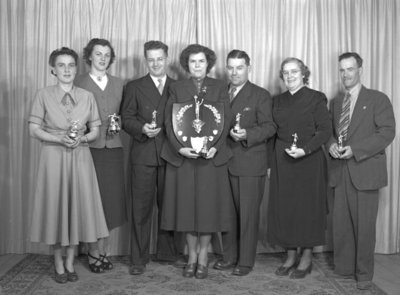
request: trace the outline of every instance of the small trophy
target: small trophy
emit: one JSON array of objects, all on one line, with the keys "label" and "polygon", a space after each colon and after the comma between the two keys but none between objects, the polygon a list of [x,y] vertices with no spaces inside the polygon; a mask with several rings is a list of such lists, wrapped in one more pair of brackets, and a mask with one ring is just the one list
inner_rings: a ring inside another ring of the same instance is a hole
[{"label": "small trophy", "polygon": [[152,120],[150,124],[151,125],[150,128],[155,129],[157,128],[157,124],[156,119],[157,112],[155,109],[152,113]]},{"label": "small trophy", "polygon": [[339,135],[338,140],[338,145],[339,149],[342,149],[343,147],[343,135]]},{"label": "small trophy", "polygon": [[297,143],[298,137],[297,133],[293,133],[295,134],[292,134],[293,140],[293,142],[290,148],[291,151],[292,149],[292,151],[296,149],[297,149]]},{"label": "small trophy", "polygon": [[79,126],[79,120],[75,120],[77,121],[72,121],[70,126],[67,132],[67,136],[71,139],[75,141],[78,136]]},{"label": "small trophy", "polygon": [[118,134],[121,129],[120,119],[119,115],[118,117],[115,113],[113,115],[109,115],[108,117],[109,121],[108,129],[107,130],[108,134],[115,135],[113,134]]},{"label": "small trophy", "polygon": [[236,118],[236,123],[233,129],[233,132],[237,133],[241,128],[240,126],[240,122],[241,114],[239,113],[237,113]]},{"label": "small trophy", "polygon": [[203,145],[199,153],[203,158],[207,158],[206,157],[208,153],[207,142],[208,144],[208,138],[209,137],[205,136],[203,138]]}]

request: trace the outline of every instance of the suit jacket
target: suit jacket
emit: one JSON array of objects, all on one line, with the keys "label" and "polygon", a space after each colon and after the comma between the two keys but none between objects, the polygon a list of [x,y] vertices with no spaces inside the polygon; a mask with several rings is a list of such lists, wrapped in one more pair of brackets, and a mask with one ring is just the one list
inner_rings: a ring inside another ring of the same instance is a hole
[{"label": "suit jacket", "polygon": [[[180,167],[186,158],[179,154],[179,150],[182,146],[177,139],[174,133],[172,123],[172,109],[173,103],[181,103],[189,100],[193,100],[193,97],[198,94],[197,89],[192,80],[190,79],[176,82],[170,88],[170,93],[165,112],[165,123],[168,140],[162,150],[161,156],[172,165],[176,167]],[[230,119],[231,119],[228,93],[226,84],[222,81],[207,77],[203,81],[202,87],[207,86],[207,91],[203,101],[223,102],[224,106],[224,125],[222,134],[214,146],[217,150],[217,152],[213,159],[211,159],[215,166],[219,166],[227,163],[232,154],[231,150],[226,143],[226,138],[229,131]]]},{"label": "suit jacket", "polygon": [[[232,175],[239,176],[261,176],[266,174],[267,170],[267,140],[275,134],[276,130],[276,126],[272,118],[272,99],[268,91],[248,81],[235,97],[231,103],[231,109],[234,119],[237,113],[241,113],[240,122],[241,129],[246,129],[247,135],[246,140],[236,142],[229,135],[228,140],[228,144],[232,150],[233,156],[229,163],[229,171]],[[231,126],[235,125],[235,120],[232,120]]]},{"label": "suit jacket", "polygon": [[[159,93],[157,88],[149,74],[141,78],[132,81],[127,84],[124,91],[123,102],[121,112],[123,129],[132,137],[131,154],[131,158],[132,164],[152,166],[159,166],[165,164],[160,156],[161,150],[165,140],[164,111],[168,95],[168,89],[170,85],[174,80],[167,76],[162,95]],[[157,126],[162,128],[159,134],[155,138],[150,138],[146,135],[142,133],[142,128],[145,123],[151,123],[152,119],[152,114],[155,109],[157,112],[156,120]]]},{"label": "suit jacket", "polygon": [[123,81],[116,77],[107,74],[108,82],[104,91],[95,83],[88,72],[77,77],[74,82],[76,86],[83,88],[93,93],[96,100],[101,121],[101,125],[99,128],[99,137],[94,141],[90,143],[90,147],[95,148],[105,148],[103,147],[111,148],[122,147],[122,143],[119,134],[115,135],[107,135],[109,116],[114,114],[119,115],[120,106],[122,98],[123,88]]},{"label": "suit jacket", "polygon": [[[379,91],[368,89],[362,86],[356,103],[352,115],[345,144],[350,146],[354,155],[351,159],[346,160],[332,159],[331,157],[329,182],[330,186],[335,187],[341,180],[342,165],[347,165],[349,170],[351,180],[357,190],[375,190],[387,185],[387,172],[385,148],[393,141],[395,134],[395,120],[392,106],[387,96]],[[332,143],[337,142],[338,134],[337,128],[341,113],[341,109],[344,96],[342,95],[332,100],[330,110],[332,117],[334,129],[333,135],[327,144],[328,149]]]}]

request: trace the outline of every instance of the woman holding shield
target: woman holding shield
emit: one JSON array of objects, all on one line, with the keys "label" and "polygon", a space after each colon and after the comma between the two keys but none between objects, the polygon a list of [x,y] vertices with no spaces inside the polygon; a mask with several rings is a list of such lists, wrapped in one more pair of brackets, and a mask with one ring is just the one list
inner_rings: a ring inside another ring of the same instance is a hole
[{"label": "woman holding shield", "polygon": [[[185,232],[189,255],[188,262],[183,272],[184,277],[194,277],[202,279],[208,276],[208,249],[210,244],[212,233],[230,230],[230,206],[233,206],[228,176],[227,163],[232,154],[226,143],[226,138],[229,131],[229,99],[225,82],[207,77],[216,60],[215,53],[208,48],[198,44],[192,44],[183,50],[180,56],[180,64],[190,75],[190,79],[179,81],[170,86],[170,95],[166,108],[166,119],[165,123],[168,141],[164,146],[161,155],[167,161],[165,187],[161,227],[165,230]],[[193,114],[190,120],[184,119],[185,114]],[[180,121],[179,129],[174,122]],[[206,120],[205,115],[208,111],[210,115]],[[177,110],[173,115],[173,107]],[[200,251],[196,252],[199,245]]]}]

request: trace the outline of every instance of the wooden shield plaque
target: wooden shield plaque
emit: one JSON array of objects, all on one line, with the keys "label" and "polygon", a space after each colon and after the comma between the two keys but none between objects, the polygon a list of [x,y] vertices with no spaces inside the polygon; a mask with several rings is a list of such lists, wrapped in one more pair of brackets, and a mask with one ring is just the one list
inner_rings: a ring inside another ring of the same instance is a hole
[{"label": "wooden shield plaque", "polygon": [[212,102],[205,100],[200,103],[195,100],[184,103],[174,103],[172,110],[172,122],[175,135],[179,142],[185,147],[192,147],[198,154],[203,149],[207,150],[215,144],[222,134],[224,123],[224,108],[223,103],[217,102]]}]

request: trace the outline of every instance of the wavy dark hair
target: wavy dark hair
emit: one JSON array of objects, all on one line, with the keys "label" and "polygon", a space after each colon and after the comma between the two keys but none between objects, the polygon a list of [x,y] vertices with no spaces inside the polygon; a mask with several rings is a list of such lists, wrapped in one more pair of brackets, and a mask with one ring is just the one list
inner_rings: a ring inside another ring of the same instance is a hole
[{"label": "wavy dark hair", "polygon": [[208,64],[206,72],[208,74],[213,66],[215,65],[217,58],[215,52],[207,47],[203,46],[199,44],[192,44],[188,46],[181,52],[180,57],[180,65],[182,66],[185,71],[189,73],[189,68],[188,63],[190,55],[194,54],[203,53],[204,53]]},{"label": "wavy dark hair", "polygon": [[339,62],[344,59],[347,59],[352,57],[356,60],[358,67],[362,67],[363,63],[363,60],[358,53],[354,52],[348,52],[341,54],[338,59],[339,61]]},{"label": "wavy dark hair", "polygon": [[230,58],[243,59],[245,60],[245,63],[248,67],[250,64],[250,58],[246,52],[241,50],[234,49],[228,53],[226,61],[227,61],[227,63]]},{"label": "wavy dark hair", "polygon": [[162,42],[160,41],[151,40],[151,41],[146,42],[144,45],[144,55],[146,59],[147,57],[147,51],[150,50],[162,49],[167,57],[168,55],[168,46]]},{"label": "wavy dark hair", "polygon": [[95,45],[105,46],[109,47],[111,52],[111,56],[110,61],[107,67],[107,69],[109,68],[114,61],[116,56],[113,48],[111,44],[108,40],[104,39],[96,38],[92,38],[88,43],[84,49],[83,58],[88,65],[91,66],[92,62],[90,59],[91,54],[92,54]]},{"label": "wavy dark hair", "polygon": [[[78,55],[74,50],[67,47],[62,47],[53,51],[52,51],[49,57],[49,61],[48,62],[51,67],[55,67],[55,63],[58,56],[63,55],[68,55],[74,58],[76,66],[78,65]],[[52,69],[51,72],[51,74],[55,75],[55,74]]]},{"label": "wavy dark hair", "polygon": [[288,63],[295,62],[299,65],[301,72],[303,76],[303,83],[306,85],[310,84],[309,83],[309,78],[311,73],[309,69],[304,63],[303,61],[297,58],[293,57],[288,57],[281,63],[281,67],[279,76],[283,81],[283,69],[284,65]]}]

